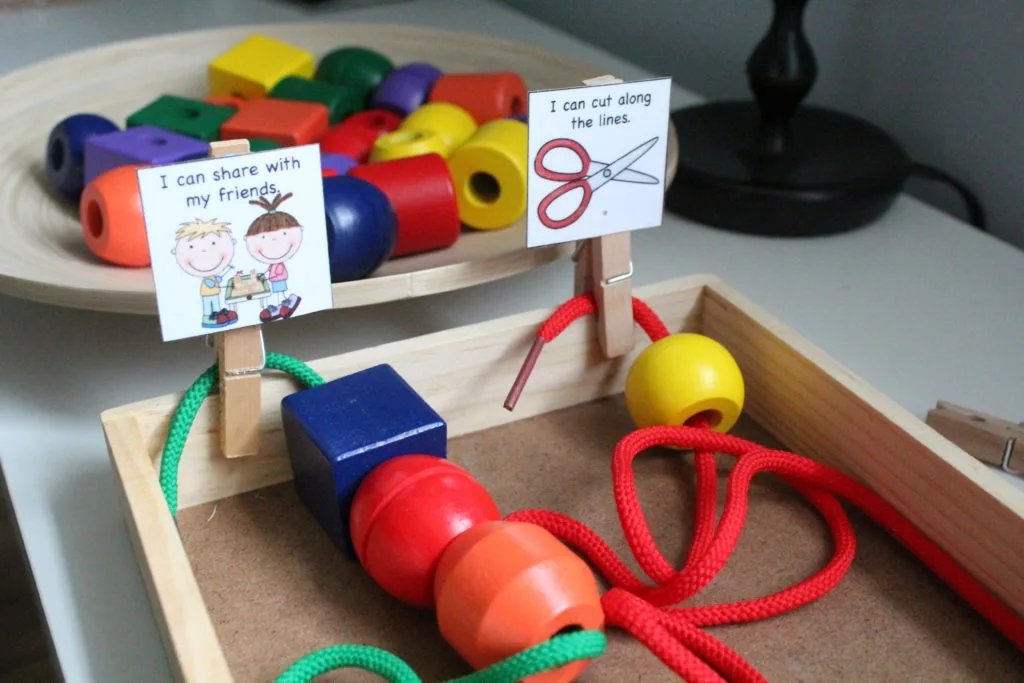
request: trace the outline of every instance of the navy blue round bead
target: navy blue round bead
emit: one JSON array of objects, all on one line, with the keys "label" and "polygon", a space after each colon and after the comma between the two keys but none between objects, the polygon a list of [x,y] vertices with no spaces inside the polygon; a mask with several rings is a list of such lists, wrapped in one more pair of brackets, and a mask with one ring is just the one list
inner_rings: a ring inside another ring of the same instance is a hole
[{"label": "navy blue round bead", "polygon": [[120,129],[115,123],[104,117],[93,114],[75,114],[60,121],[52,130],[48,139],[45,154],[45,169],[48,181],[56,192],[74,201],[78,200],[84,188],[84,158],[87,139],[93,136],[116,132]]},{"label": "navy blue round bead", "polygon": [[323,184],[331,278],[334,283],[362,279],[373,273],[380,265],[391,257],[397,240],[397,216],[386,195],[374,185],[362,179],[345,175],[323,177]]}]

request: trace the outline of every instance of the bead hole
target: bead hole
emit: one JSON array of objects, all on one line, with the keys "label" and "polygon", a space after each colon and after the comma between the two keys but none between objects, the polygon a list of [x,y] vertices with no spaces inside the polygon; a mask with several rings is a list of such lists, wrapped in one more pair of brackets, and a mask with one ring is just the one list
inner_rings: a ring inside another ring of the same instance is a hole
[{"label": "bead hole", "polygon": [[470,191],[477,200],[483,203],[491,204],[498,200],[501,192],[500,184],[494,176],[485,172],[477,172],[472,174],[469,180]]},{"label": "bead hole", "polygon": [[192,108],[187,108],[182,110],[182,114],[184,117],[193,119],[201,117],[201,113],[198,109]]},{"label": "bead hole", "polygon": [[151,139],[151,144],[158,146],[166,145],[169,142],[164,138],[157,137]]},{"label": "bead hole", "polygon": [[710,428],[717,427],[722,421],[722,415],[719,411],[713,410],[706,410],[691,417],[687,422],[687,424],[692,424],[701,418],[706,419]]},{"label": "bead hole", "polygon": [[56,138],[50,146],[49,155],[49,163],[51,168],[55,170],[61,170],[65,164],[66,156],[65,146],[62,140]]},{"label": "bead hole", "polygon": [[552,638],[563,635],[566,635],[584,630],[583,626],[578,624],[572,624],[564,627],[560,629],[554,634],[553,634]]},{"label": "bead hole", "polygon": [[512,115],[519,115],[524,113],[523,100],[518,96],[513,96],[510,104]]},{"label": "bead hole", "polygon": [[98,239],[103,235],[104,229],[104,220],[102,212],[98,202],[93,201],[88,204],[86,211],[86,227],[89,233],[94,239]]}]

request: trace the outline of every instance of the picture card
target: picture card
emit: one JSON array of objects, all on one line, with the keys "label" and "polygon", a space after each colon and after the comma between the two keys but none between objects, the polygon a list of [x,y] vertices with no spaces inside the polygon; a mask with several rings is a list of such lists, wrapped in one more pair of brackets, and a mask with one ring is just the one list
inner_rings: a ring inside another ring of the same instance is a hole
[{"label": "picture card", "polygon": [[314,144],[144,168],[137,171],[163,339],[171,341],[313,313],[333,307],[319,145]]},{"label": "picture card", "polygon": [[591,238],[661,225],[663,216],[671,78],[660,78],[617,84],[605,84],[529,92],[527,236],[528,248]]}]

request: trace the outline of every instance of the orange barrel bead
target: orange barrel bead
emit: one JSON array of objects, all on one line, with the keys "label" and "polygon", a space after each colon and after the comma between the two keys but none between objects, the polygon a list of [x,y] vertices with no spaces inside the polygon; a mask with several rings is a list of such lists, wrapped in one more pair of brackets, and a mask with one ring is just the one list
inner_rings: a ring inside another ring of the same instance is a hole
[{"label": "orange barrel bead", "polygon": [[136,171],[146,165],[126,165],[113,168],[96,177],[85,188],[80,199],[79,214],[86,246],[98,257],[115,265],[131,267],[141,267],[151,265],[142,204]]},{"label": "orange barrel bead", "polygon": [[[597,581],[587,564],[545,529],[529,523],[494,521],[480,524],[464,532],[451,543],[438,564],[434,582],[438,623],[442,635],[467,663],[479,670],[526,649],[542,643],[561,633],[579,629],[598,630],[605,626]],[[565,683],[576,679],[587,666],[587,661],[580,661],[524,679],[529,683]]]},{"label": "orange barrel bead", "polygon": [[428,102],[445,102],[457,105],[470,113],[479,125],[497,119],[506,118],[525,113],[527,109],[527,91],[525,83],[519,74],[512,72],[493,72],[489,73],[468,73],[443,75],[433,84]]},{"label": "orange barrel bead", "polygon": [[414,606],[429,607],[434,605],[433,584],[436,567],[443,553],[453,539],[477,524],[500,519],[501,515],[489,492],[464,469],[449,460],[428,455],[406,455],[391,459],[372,470],[359,486],[351,506],[350,531],[356,554],[367,573],[392,596]]}]

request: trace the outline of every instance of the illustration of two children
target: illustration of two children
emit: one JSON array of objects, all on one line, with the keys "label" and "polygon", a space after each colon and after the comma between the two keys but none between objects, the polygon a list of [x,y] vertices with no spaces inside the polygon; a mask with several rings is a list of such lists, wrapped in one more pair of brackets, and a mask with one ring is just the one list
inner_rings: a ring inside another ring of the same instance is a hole
[{"label": "illustration of two children", "polygon": [[[173,253],[180,268],[189,275],[200,279],[200,294],[203,312],[202,326],[209,328],[225,327],[238,321],[238,313],[222,305],[222,285],[228,272],[234,269],[235,241],[228,223],[214,219],[208,220],[198,219],[181,224],[175,236],[176,243]],[[302,242],[302,226],[292,215],[278,210],[279,206],[293,194],[287,193],[268,201],[265,197],[248,202],[266,211],[252,222],[245,236],[246,249],[252,258],[268,266],[267,272],[258,274],[260,281],[269,283],[269,296],[275,301],[260,311],[260,320],[266,322],[291,316],[302,298],[294,293],[288,295],[288,270],[284,263],[296,255]]]}]

